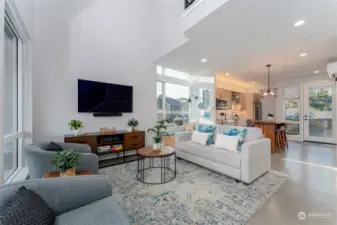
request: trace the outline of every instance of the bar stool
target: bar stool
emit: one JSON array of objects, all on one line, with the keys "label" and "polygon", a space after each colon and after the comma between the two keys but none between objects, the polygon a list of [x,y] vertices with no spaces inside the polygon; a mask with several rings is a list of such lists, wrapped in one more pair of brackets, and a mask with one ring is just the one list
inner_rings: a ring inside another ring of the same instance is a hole
[{"label": "bar stool", "polygon": [[285,130],[285,124],[278,124],[275,126],[276,140],[276,149],[278,150],[285,151],[283,150],[288,149],[288,143]]}]

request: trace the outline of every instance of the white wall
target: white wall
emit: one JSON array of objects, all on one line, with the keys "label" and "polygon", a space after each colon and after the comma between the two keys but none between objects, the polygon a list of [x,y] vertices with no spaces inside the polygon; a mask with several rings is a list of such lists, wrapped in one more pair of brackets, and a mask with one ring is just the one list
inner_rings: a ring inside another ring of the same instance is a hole
[{"label": "white wall", "polygon": [[152,12],[150,12],[154,14],[154,30],[155,42],[156,46],[155,51],[156,59],[164,55],[188,41],[188,40],[183,33],[180,17],[184,11],[184,0],[153,0],[151,4],[153,8]]},{"label": "white wall", "polygon": [[[143,1],[97,0],[93,1],[87,0],[36,0],[34,11],[34,33],[35,37],[34,46],[34,88],[33,92],[34,102],[34,141],[63,140],[63,135],[69,133],[68,122],[72,119],[79,119],[84,121],[84,131],[95,131],[100,127],[110,127],[114,126],[118,129],[125,129],[127,121],[132,116],[140,121],[139,129],[146,129],[154,124],[156,117],[156,69],[153,63],[155,50],[153,44],[153,20],[150,7],[151,1],[141,0]],[[77,82],[78,78],[121,84],[132,85],[134,89],[134,114],[125,114],[121,117],[94,118],[91,114],[77,113]]]},{"label": "white wall", "polygon": [[219,8],[227,2],[230,0],[198,0],[190,6],[182,16],[182,27],[184,31],[184,32],[191,28],[196,24],[201,21],[208,16],[217,9]]}]

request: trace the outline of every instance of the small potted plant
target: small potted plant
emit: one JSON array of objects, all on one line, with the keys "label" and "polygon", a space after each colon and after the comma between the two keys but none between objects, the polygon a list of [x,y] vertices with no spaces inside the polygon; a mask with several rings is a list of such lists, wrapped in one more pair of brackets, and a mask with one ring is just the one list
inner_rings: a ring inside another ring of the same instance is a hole
[{"label": "small potted plant", "polygon": [[148,129],[148,132],[151,131],[155,134],[153,138],[154,143],[153,145],[153,149],[156,150],[160,150],[161,148],[162,136],[167,134],[166,130],[167,128],[166,124],[165,126],[166,121],[164,120],[159,120],[153,128]]},{"label": "small potted plant", "polygon": [[133,118],[131,118],[130,120],[129,118],[127,131],[129,132],[133,131],[131,132],[134,132],[136,131],[136,127],[137,127],[139,123],[138,120],[137,120]]},{"label": "small potted plant", "polygon": [[268,120],[274,120],[274,114],[270,113],[266,114],[268,115]]},{"label": "small potted plant", "polygon": [[71,120],[68,124],[71,130],[73,131],[75,137],[79,132],[81,127],[82,129],[83,127],[83,122],[79,120]]},{"label": "small potted plant", "polygon": [[66,149],[62,151],[55,153],[53,156],[52,164],[54,164],[60,171],[60,176],[75,176],[75,168],[78,164],[80,154],[76,152],[75,152],[71,149]]}]

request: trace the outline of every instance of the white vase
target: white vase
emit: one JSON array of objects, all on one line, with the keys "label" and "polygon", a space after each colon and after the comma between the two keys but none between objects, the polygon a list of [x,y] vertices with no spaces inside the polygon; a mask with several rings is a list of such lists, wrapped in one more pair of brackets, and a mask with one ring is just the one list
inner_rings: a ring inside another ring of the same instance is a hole
[{"label": "white vase", "polygon": [[153,149],[160,149],[160,142],[159,144],[157,143],[153,143]]},{"label": "white vase", "polygon": [[274,118],[272,117],[268,117],[268,120],[274,120]]},{"label": "white vase", "polygon": [[74,137],[75,136],[77,136],[78,135],[80,130],[73,130]]},{"label": "white vase", "polygon": [[127,132],[132,132],[132,127],[127,127]]}]

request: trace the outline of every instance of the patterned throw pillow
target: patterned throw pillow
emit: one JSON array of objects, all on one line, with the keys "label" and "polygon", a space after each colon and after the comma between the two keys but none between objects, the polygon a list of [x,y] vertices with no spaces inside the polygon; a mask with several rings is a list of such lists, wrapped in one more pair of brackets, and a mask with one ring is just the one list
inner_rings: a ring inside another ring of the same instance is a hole
[{"label": "patterned throw pillow", "polygon": [[214,135],[214,134],[216,127],[215,125],[199,124],[198,129],[198,131],[204,133],[208,133],[210,134],[207,141],[207,145],[211,145],[213,143]]},{"label": "patterned throw pillow", "polygon": [[238,151],[241,151],[241,147],[244,142],[244,139],[247,132],[247,129],[246,128],[236,127],[230,127],[225,131],[224,135],[233,136],[240,136],[239,139],[238,147]]},{"label": "patterned throw pillow", "polygon": [[37,194],[35,192],[25,188],[26,187],[20,187],[14,196],[13,200],[0,212],[0,225],[50,225],[54,224],[55,216],[53,212],[46,202]]}]

